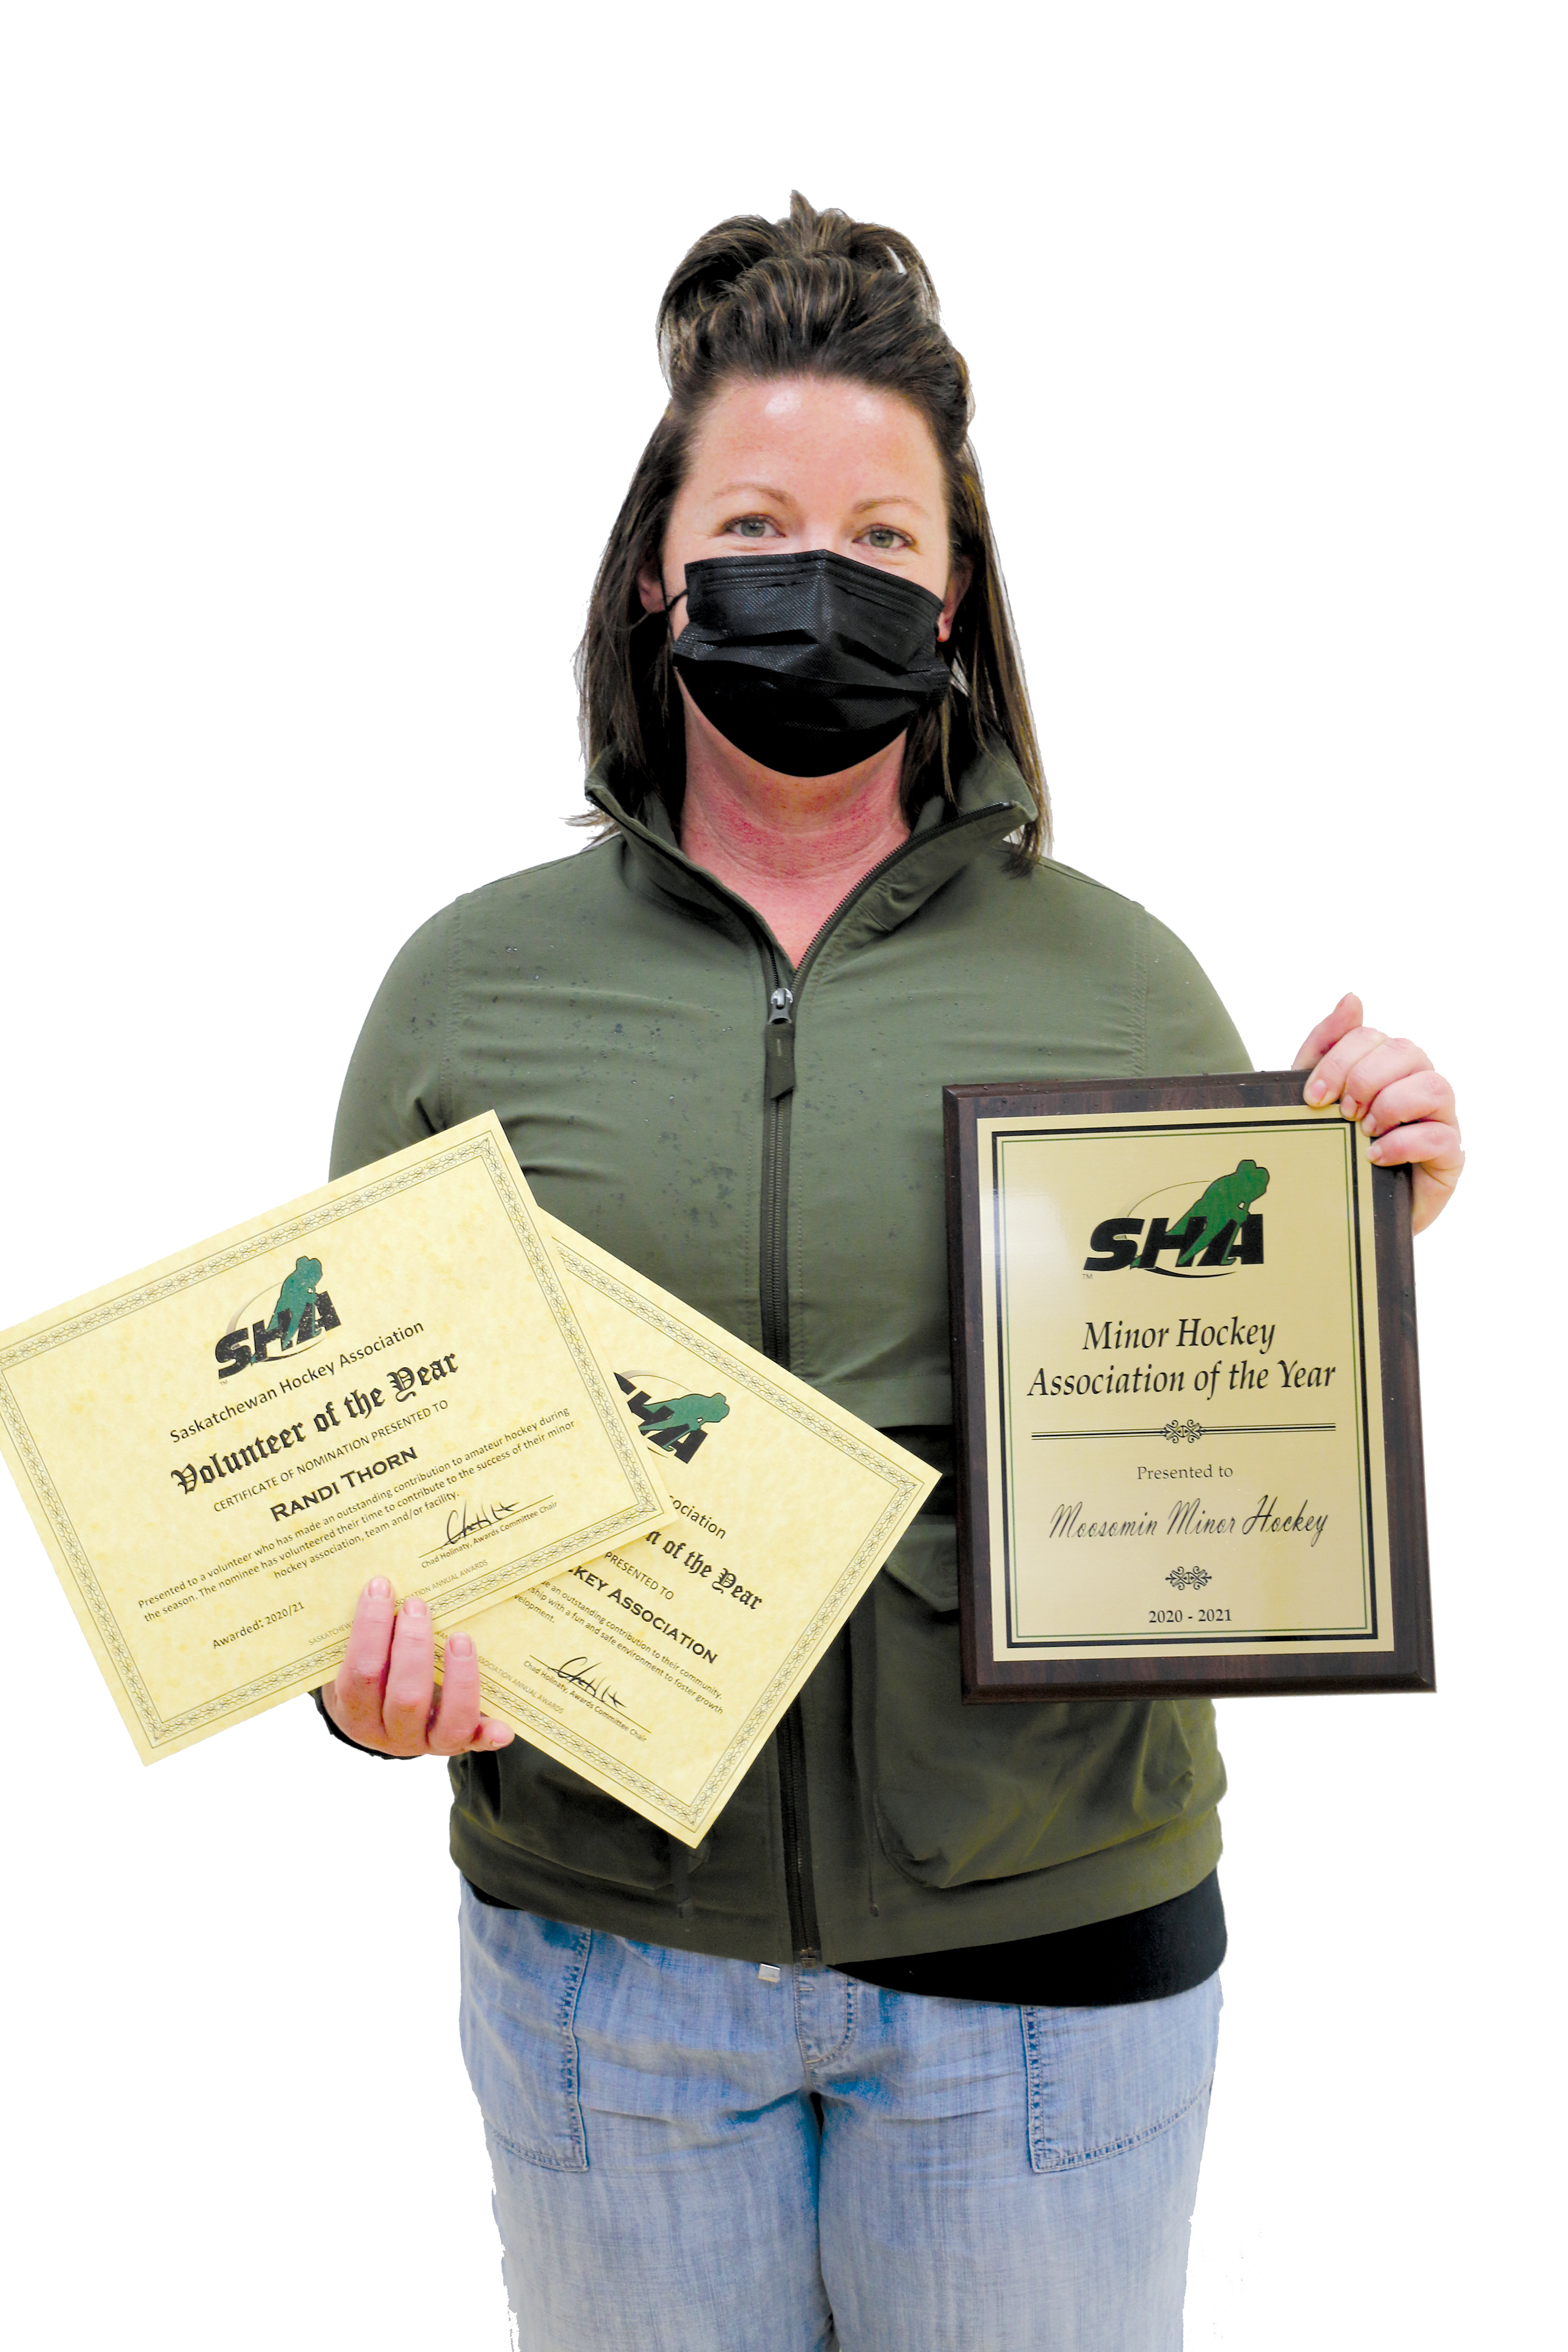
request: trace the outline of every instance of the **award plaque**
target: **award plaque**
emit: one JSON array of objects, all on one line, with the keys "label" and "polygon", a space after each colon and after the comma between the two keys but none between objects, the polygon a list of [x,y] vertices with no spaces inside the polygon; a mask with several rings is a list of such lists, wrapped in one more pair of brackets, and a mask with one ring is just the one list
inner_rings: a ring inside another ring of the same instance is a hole
[{"label": "award plaque", "polygon": [[1407,1169],[1378,1169],[1356,1124],[1303,1103],[1301,1072],[1177,1079],[957,1086],[944,1089],[963,1697],[977,1702],[1301,1691],[1431,1690],[1434,1686]]}]

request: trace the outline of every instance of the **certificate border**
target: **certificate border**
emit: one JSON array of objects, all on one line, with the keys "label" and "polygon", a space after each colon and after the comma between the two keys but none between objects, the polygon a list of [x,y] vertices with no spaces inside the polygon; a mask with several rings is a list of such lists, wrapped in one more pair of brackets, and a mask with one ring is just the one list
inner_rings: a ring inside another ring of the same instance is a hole
[{"label": "certificate border", "polygon": [[542,1581],[566,1555],[588,1559],[665,1512],[662,1496],[559,1279],[548,1249],[494,1133],[486,1129],[458,1143],[301,1211],[34,1332],[0,1350],[0,1408],[10,1439],[153,1755],[169,1749],[227,1718],[242,1719],[272,1699],[308,1688],[341,1657],[342,1642],[331,1643],[171,1717],[161,1716],[36,1441],[9,1378],[12,1370],[121,1318],[372,1207],[477,1159],[482,1161],[634,1493],[646,1498],[582,1529],[562,1536],[520,1561],[488,1567],[441,1601],[440,1614],[450,1622],[482,1608],[496,1592],[516,1586],[520,1574]]},{"label": "certificate border", "polygon": [[[1407,1170],[1371,1170],[1388,1548],[1384,1581],[1393,1633],[1393,1648],[1302,1653],[1286,1645],[1305,1639],[1372,1640],[1373,1634],[1255,1636],[1251,1654],[1190,1648],[1174,1654],[1122,1658],[998,1657],[994,1632],[987,1454],[987,1398],[980,1236],[979,1121],[991,1118],[1089,1121],[1098,1114],[1149,1112],[1173,1127],[1183,1111],[1216,1108],[1265,1127],[1269,1108],[1301,1104],[1300,1072],[1265,1072],[1164,1080],[1069,1081],[956,1086],[943,1088],[952,1345],[955,1402],[961,1648],[963,1698],[970,1703],[1131,1696],[1435,1688]],[[1368,1507],[1380,1466],[1372,1457],[1358,1216],[1355,1221],[1357,1318],[1362,1351],[1360,1444],[1366,1468]],[[1145,1652],[1161,1645],[1132,1636]]]},{"label": "certificate border", "polygon": [[524,1732],[532,1727],[600,1774],[691,1832],[698,1842],[723,1805],[826,1642],[887,1553],[931,1483],[900,1468],[857,1435],[712,1339],[574,1250],[558,1235],[555,1244],[567,1271],[817,1436],[825,1439],[888,1484],[893,1496],[780,1663],[695,1794],[685,1801],[536,1706],[509,1675],[498,1675],[480,1654],[481,1680],[505,1700],[504,1711]]}]

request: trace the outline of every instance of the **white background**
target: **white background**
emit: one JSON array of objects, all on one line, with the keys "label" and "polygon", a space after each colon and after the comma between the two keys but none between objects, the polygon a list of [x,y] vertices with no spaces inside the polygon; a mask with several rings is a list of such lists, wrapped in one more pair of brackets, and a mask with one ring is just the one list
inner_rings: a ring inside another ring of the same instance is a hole
[{"label": "white background", "polygon": [[[1354,2347],[1545,2341],[1561,2049],[1561,1330],[1554,1012],[1562,911],[1563,20],[1552,6],[1310,5],[619,7],[12,4],[0,32],[0,617],[5,1123],[0,1326],[97,1285],[321,1181],[341,1074],[375,983],[406,933],[459,890],[576,846],[561,820],[580,803],[570,661],[596,557],[660,399],[650,331],[662,281],[692,236],[732,210],[784,211],[791,186],[911,233],[929,258],[980,395],[976,425],[1068,859],[1145,902],[1191,943],[1261,1064],[1279,1065],[1347,984],[1456,1079],[1473,1160],[1457,1206],[1418,1248],[1440,1696],[1226,1704],[1227,2013],[1191,2266],[1189,2346]],[[454,1899],[439,1769],[369,1765],[330,1745],[303,1702],[144,1772],[7,1483],[0,1555],[17,1667],[5,1832],[7,2305],[21,2342],[254,2346],[506,2340],[482,2144],[455,2043]]]}]

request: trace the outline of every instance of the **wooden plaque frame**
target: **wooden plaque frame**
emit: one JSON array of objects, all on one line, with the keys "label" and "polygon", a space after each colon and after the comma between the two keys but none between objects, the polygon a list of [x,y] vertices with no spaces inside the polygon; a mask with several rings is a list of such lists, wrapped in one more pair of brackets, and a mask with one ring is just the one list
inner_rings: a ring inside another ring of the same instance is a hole
[{"label": "wooden plaque frame", "polygon": [[1189,1647],[1179,1655],[1117,1659],[997,1659],[993,1640],[990,1500],[988,1496],[980,1219],[983,1194],[976,1123],[992,1118],[1080,1118],[1108,1112],[1257,1109],[1301,1102],[1302,1074],[1291,1071],[1181,1078],[954,1086],[943,1088],[947,1216],[956,1456],[960,1616],[963,1699],[970,1703],[1312,1692],[1432,1691],[1435,1680],[1427,1553],[1408,1169],[1371,1169],[1389,1558],[1373,1565],[1379,1601],[1393,1612],[1394,1647],[1374,1652],[1208,1654]]}]

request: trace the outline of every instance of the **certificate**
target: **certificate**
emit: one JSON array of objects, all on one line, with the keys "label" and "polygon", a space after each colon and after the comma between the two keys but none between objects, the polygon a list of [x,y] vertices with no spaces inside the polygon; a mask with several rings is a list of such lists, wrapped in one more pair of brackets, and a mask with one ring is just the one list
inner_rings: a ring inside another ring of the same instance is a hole
[{"label": "certificate", "polygon": [[658,1455],[646,1446],[561,1277],[542,1222],[494,1114],[490,1112],[0,1336],[0,1445],[141,1755],[150,1762],[322,1682],[339,1664],[357,1595],[371,1574],[426,1599],[437,1627],[483,1610],[508,1591],[643,1536],[672,1517]]},{"label": "certificate", "polygon": [[700,1844],[761,1747],[936,1483],[937,1473],[769,1360],[563,1226],[549,1223],[556,1255],[636,1419],[643,1444],[666,1472],[675,1515],[667,1528],[531,1589],[465,1622],[478,1652],[483,1706],[539,1748],[691,1846]]},{"label": "certificate", "polygon": [[994,1699],[1202,1692],[1433,1687],[1407,1171],[1377,1169],[1355,1124],[1302,1103],[1299,1072],[1214,1079],[945,1089],[959,1475],[961,1621],[965,1697]]}]

